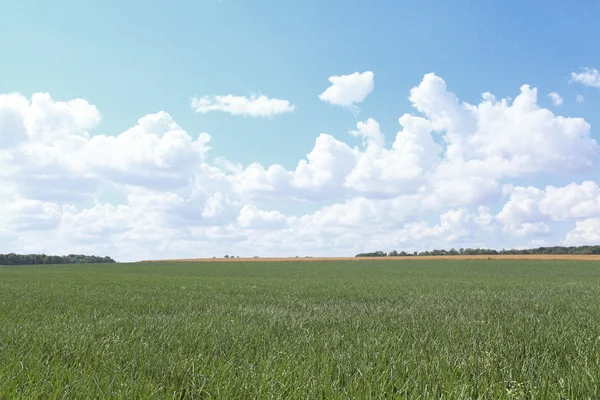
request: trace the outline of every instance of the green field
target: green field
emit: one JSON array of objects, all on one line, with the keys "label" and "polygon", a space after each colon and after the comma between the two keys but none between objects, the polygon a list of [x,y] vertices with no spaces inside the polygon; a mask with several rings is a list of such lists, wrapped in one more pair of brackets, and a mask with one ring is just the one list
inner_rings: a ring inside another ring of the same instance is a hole
[{"label": "green field", "polygon": [[501,399],[600,399],[600,267],[597,262],[557,261],[448,261],[379,261],[169,263],[16,267],[0,267],[0,398],[45,399],[55,398],[300,399]]}]

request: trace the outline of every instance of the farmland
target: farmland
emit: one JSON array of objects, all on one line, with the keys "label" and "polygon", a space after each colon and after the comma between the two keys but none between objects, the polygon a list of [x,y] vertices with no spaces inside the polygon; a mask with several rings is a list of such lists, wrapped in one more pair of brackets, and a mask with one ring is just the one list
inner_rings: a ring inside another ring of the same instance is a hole
[{"label": "farmland", "polygon": [[28,399],[41,398],[106,398],[319,399],[375,398],[426,399],[600,399],[600,270],[597,260],[560,260],[484,259],[327,260],[258,262],[254,260],[113,264],[0,267],[0,397]]}]

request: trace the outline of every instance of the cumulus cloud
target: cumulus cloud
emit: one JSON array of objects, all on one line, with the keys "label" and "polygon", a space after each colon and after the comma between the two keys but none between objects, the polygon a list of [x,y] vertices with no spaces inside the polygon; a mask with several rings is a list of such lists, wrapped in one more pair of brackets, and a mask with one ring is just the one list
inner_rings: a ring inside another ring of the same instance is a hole
[{"label": "cumulus cloud", "polygon": [[339,199],[344,196],[363,195],[370,197],[390,197],[416,190],[418,186],[425,183],[426,174],[439,159],[442,149],[440,145],[434,142],[431,132],[431,127],[426,119],[406,114],[398,120],[403,129],[398,132],[391,147],[385,145],[385,139],[376,120],[370,119],[357,123],[357,129],[350,131],[351,135],[363,138],[362,147],[352,147],[329,134],[321,134],[316,140],[313,149],[307,154],[306,159],[300,160],[294,170],[288,171],[279,165],[273,165],[266,168],[255,162],[236,175],[239,190],[246,193],[267,193],[273,196],[289,196],[310,200]]},{"label": "cumulus cloud", "polygon": [[529,237],[546,236],[550,234],[551,232],[550,228],[547,224],[543,223],[522,223],[513,233],[520,237]]},{"label": "cumulus cloud", "polygon": [[581,245],[585,244],[596,245],[600,242],[600,218],[591,218],[580,221],[577,221],[575,228],[568,233],[565,238],[565,243],[571,245]]},{"label": "cumulus cloud", "polygon": [[136,125],[117,136],[91,135],[88,131],[96,126],[101,118],[95,107],[82,100],[65,102],[55,101],[48,95],[33,94],[31,101],[20,95],[11,95],[0,100],[0,122],[2,137],[9,138],[0,150],[6,160],[10,159],[5,179],[18,185],[23,193],[40,199],[60,196],[68,196],[68,192],[94,195],[106,183],[153,187],[157,189],[165,189],[185,185],[191,176],[191,172],[204,157],[209,148],[210,135],[202,133],[195,139],[181,129],[165,111],[141,117]]},{"label": "cumulus cloud", "polygon": [[[93,134],[102,117],[96,107],[81,99],[58,101],[46,94],[35,94],[29,98],[17,93],[0,96],[0,251],[61,253],[81,252],[112,255],[120,260],[223,255],[349,255],[368,250],[419,250],[437,247],[506,247],[545,242],[587,243],[596,239],[600,214],[600,189],[594,181],[544,187],[511,185],[515,179],[532,182],[538,174],[558,174],[576,181],[579,173],[592,167],[599,150],[588,123],[584,119],[562,117],[539,105],[536,89],[524,84],[511,101],[485,92],[475,105],[461,101],[440,76],[430,73],[408,93],[413,112],[400,114],[397,132],[385,132],[376,120],[368,117],[342,132],[323,133],[315,137],[314,145],[290,169],[282,165],[244,164],[216,157],[210,162],[211,136],[203,132],[189,133],[164,110],[141,117],[123,132],[106,135]],[[339,105],[354,106],[372,90],[372,73],[361,92],[346,79],[334,79],[325,100]],[[357,145],[347,144],[351,137],[360,139]],[[360,81],[365,75],[356,73],[351,80]],[[559,230],[570,225],[571,232]]]},{"label": "cumulus cloud", "polygon": [[444,132],[447,145],[446,159],[455,165],[463,163],[465,168],[469,168],[468,164],[475,166],[483,173],[490,176],[515,176],[527,173],[543,172],[553,172],[565,170],[575,171],[590,166],[599,150],[598,144],[590,136],[591,127],[584,119],[560,117],[537,105],[537,89],[522,85],[520,92],[511,103],[506,99],[497,100],[491,93],[484,93],[480,105],[460,103],[454,93],[448,91],[445,81],[433,74],[427,74],[419,86],[412,89],[410,98],[415,108],[426,115],[436,131]]},{"label": "cumulus cloud", "polygon": [[594,181],[585,181],[580,184],[572,183],[562,187],[547,186],[544,190],[533,187],[510,187],[505,190],[509,193],[509,199],[497,217],[509,226],[517,223],[547,221],[562,221],[600,216],[600,187]]},{"label": "cumulus cloud", "polygon": [[[590,125],[583,119],[557,116],[537,104],[537,89],[522,85],[520,94],[511,102],[507,99],[498,100],[491,94],[485,92],[479,105],[460,103],[455,94],[448,90],[445,81],[434,74],[427,74],[419,85],[411,90],[410,101],[426,118],[406,114],[399,119],[402,130],[398,132],[391,146],[387,146],[385,138],[377,121],[370,119],[359,123],[349,134],[362,138],[362,148],[353,148],[331,135],[323,134],[317,138],[313,150],[291,172],[277,165],[266,168],[257,164],[250,165],[241,173],[244,191],[269,192],[276,196],[285,195],[310,199],[337,199],[341,196],[358,195],[370,197],[395,196],[423,189],[423,203],[435,207],[471,205],[496,199],[501,195],[500,180],[543,172],[552,173],[577,172],[589,168],[598,153],[598,144],[590,137]],[[434,137],[435,133],[443,136],[446,151]]]},{"label": "cumulus cloud", "polygon": [[284,215],[277,211],[266,211],[258,209],[257,207],[251,204],[246,204],[241,209],[237,220],[240,226],[247,228],[256,228],[260,229],[271,228],[282,228],[286,223],[287,218]]},{"label": "cumulus cloud", "polygon": [[94,136],[80,147],[81,165],[100,176],[115,182],[141,186],[158,186],[162,188],[167,188],[184,185],[191,176],[191,171],[197,164],[203,160],[209,148],[210,135],[202,133],[195,139],[182,130],[173,120],[170,115],[164,112],[148,115],[140,119],[137,125],[115,137],[99,135]]},{"label": "cumulus cloud", "polygon": [[295,106],[287,100],[272,98],[263,95],[241,96],[226,95],[224,96],[205,96],[198,98],[194,97],[191,101],[191,106],[195,112],[204,114],[213,111],[220,111],[236,115],[255,117],[265,117],[269,118],[286,113],[294,111]]},{"label": "cumulus cloud", "polygon": [[346,107],[354,108],[356,104],[364,101],[367,95],[371,93],[374,87],[374,72],[367,71],[362,73],[356,72],[348,75],[332,76],[329,79],[331,86],[326,89],[319,97],[322,101],[328,102],[331,104]]},{"label": "cumulus cloud", "polygon": [[594,68],[585,67],[576,72],[571,72],[571,82],[575,82],[586,86],[600,88],[600,71]]},{"label": "cumulus cloud", "polygon": [[547,95],[555,106],[560,106],[564,101],[564,99],[556,92],[552,92]]}]

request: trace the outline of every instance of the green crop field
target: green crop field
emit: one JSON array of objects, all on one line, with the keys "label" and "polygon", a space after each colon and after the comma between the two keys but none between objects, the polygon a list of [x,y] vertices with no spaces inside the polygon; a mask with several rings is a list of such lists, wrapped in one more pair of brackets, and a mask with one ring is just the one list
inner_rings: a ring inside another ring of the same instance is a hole
[{"label": "green crop field", "polygon": [[365,261],[172,263],[0,267],[0,399],[106,398],[213,399],[600,399],[600,265],[596,262],[568,261],[479,260]]}]

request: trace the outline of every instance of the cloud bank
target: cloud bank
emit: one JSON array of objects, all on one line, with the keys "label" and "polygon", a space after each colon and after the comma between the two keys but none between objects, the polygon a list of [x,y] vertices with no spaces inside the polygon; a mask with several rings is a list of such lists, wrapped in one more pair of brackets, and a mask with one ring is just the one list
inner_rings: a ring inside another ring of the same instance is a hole
[{"label": "cloud bank", "polygon": [[[348,255],[374,250],[422,250],[436,248],[487,246],[494,248],[548,244],[579,244],[595,242],[600,235],[600,189],[594,181],[577,181],[578,175],[594,166],[600,148],[591,135],[591,127],[584,119],[559,116],[539,105],[537,89],[523,84],[513,100],[496,98],[492,93],[484,93],[477,105],[460,101],[442,78],[430,72],[408,93],[413,110],[399,116],[396,134],[383,132],[377,120],[367,118],[348,130],[346,137],[360,137],[360,146],[351,146],[341,137],[323,133],[316,137],[313,148],[289,170],[280,165],[238,164],[233,161],[210,162],[212,133],[189,133],[165,111],[141,117],[132,127],[114,137],[89,133],[100,123],[101,113],[84,99],[60,101],[40,92],[29,98],[19,94],[0,94],[0,252],[92,253],[111,256],[122,261],[152,258],[221,256],[225,254],[245,256]],[[372,89],[372,73],[329,78],[333,85],[321,95],[332,104],[347,106],[361,102]],[[207,99],[201,107],[231,107],[241,114],[264,116],[274,112],[254,109],[255,100],[243,100],[239,109],[222,99]],[[546,174],[559,174],[573,183],[541,188],[514,184]]]}]

